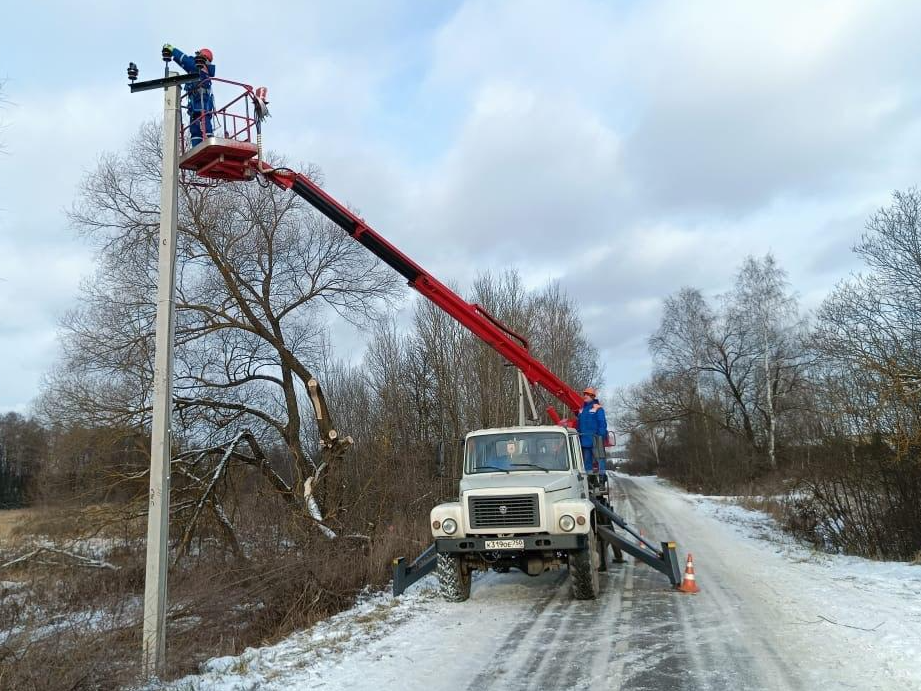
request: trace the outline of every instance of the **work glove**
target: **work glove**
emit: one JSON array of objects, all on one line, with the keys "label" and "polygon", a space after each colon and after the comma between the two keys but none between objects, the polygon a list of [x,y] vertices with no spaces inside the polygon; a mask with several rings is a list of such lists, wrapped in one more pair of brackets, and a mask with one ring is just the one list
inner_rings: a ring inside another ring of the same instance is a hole
[{"label": "work glove", "polygon": [[165,60],[172,59],[173,47],[168,43],[163,45],[162,50],[162,55]]}]

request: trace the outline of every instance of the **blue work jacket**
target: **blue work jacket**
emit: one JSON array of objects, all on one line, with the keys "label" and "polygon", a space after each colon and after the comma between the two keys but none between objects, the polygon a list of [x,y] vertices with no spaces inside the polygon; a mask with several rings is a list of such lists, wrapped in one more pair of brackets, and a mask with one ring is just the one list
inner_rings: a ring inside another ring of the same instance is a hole
[{"label": "blue work jacket", "polygon": [[605,440],[608,433],[605,412],[599,401],[595,400],[584,403],[582,408],[578,415],[577,422],[577,427],[580,438],[580,443],[583,448],[589,448],[593,447],[595,436],[600,436]]},{"label": "blue work jacket", "polygon": [[[183,86],[188,95],[187,100],[188,110],[193,112],[214,111],[214,102],[210,80],[203,82],[189,82]],[[215,68],[214,64],[209,63],[206,69],[199,69],[195,62],[195,56],[186,54],[174,47],[172,51],[173,60],[189,74],[200,73],[203,79],[215,76]]]}]

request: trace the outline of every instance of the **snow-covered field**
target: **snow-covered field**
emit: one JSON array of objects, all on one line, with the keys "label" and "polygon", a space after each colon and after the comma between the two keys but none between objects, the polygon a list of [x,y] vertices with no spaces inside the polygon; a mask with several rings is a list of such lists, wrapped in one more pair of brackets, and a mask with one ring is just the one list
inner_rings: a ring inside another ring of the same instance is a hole
[{"label": "snow-covered field", "polygon": [[214,659],[205,664],[201,675],[184,678],[169,687],[193,691],[230,691],[256,689],[566,689],[921,689],[921,567],[815,553],[781,534],[770,518],[715,498],[688,495],[656,479],[616,477],[615,499],[619,509],[656,539],[676,538],[682,553],[693,552],[701,594],[689,596],[672,592],[661,575],[642,565],[614,565],[605,577],[599,602],[572,601],[565,571],[531,578],[518,573],[486,575],[475,581],[471,600],[462,604],[443,603],[435,594],[433,581],[428,578],[396,601],[387,594],[367,594],[353,609],[272,646],[245,651],[241,656]]}]

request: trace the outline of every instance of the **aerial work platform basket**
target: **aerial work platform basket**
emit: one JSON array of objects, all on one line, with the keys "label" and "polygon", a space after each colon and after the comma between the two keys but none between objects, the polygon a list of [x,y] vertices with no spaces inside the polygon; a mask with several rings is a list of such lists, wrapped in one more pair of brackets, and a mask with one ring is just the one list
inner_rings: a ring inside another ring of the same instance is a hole
[{"label": "aerial work platform basket", "polygon": [[185,152],[179,160],[179,169],[193,172],[200,176],[216,180],[237,181],[251,180],[255,175],[255,169],[247,163],[258,156],[258,146],[251,142],[213,136],[206,138],[199,144]]},{"label": "aerial work platform basket", "polygon": [[[185,115],[180,134],[180,149],[179,168],[206,179],[217,181],[250,181],[256,176],[256,163],[261,157],[261,122],[268,115],[266,89],[262,87],[256,89],[246,84],[212,77],[204,80],[196,86],[206,82],[227,84],[238,88],[240,92],[223,106],[212,111],[204,111],[192,118],[188,107],[189,99],[196,97],[197,88],[182,95],[182,105]],[[198,145],[191,146],[193,125],[197,126],[204,137]]]}]

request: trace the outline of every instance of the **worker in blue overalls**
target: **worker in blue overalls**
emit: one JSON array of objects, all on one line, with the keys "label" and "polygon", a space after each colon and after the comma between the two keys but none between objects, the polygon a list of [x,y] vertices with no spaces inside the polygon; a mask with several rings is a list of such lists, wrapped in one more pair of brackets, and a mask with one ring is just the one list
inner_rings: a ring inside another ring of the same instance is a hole
[{"label": "worker in blue overalls", "polygon": [[213,63],[213,54],[211,50],[203,48],[196,52],[194,56],[187,55],[169,44],[164,44],[162,53],[165,60],[171,58],[189,74],[200,74],[202,80],[195,82],[189,82],[184,86],[187,96],[187,111],[189,118],[190,148],[202,143],[203,135],[202,123],[204,126],[204,135],[209,137],[213,134],[212,121],[212,115],[214,111],[214,103],[211,82],[209,78],[215,76],[215,67]]},{"label": "worker in blue overalls", "polygon": [[[596,438],[601,437],[599,446],[602,450],[608,434],[605,412],[597,397],[597,391],[592,387],[587,387],[583,392],[583,406],[578,415],[577,424],[582,450],[585,472],[594,472],[595,451],[596,447]],[[603,455],[597,459],[598,465],[598,471],[603,477],[605,472]]]}]

